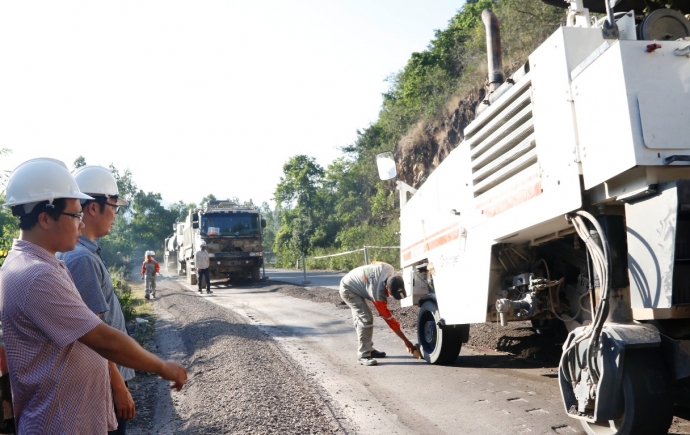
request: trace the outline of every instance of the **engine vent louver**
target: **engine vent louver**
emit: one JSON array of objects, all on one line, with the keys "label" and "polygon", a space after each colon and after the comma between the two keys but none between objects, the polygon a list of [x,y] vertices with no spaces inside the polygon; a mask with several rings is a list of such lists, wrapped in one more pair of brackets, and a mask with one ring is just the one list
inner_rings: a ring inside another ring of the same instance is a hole
[{"label": "engine vent louver", "polygon": [[491,202],[491,198],[501,196],[511,191],[511,187],[501,185],[508,180],[525,179],[538,170],[536,147],[532,114],[531,85],[529,73],[514,86],[514,87],[480,115],[465,131],[465,146],[469,146],[472,172],[472,188],[474,197],[481,203]]}]

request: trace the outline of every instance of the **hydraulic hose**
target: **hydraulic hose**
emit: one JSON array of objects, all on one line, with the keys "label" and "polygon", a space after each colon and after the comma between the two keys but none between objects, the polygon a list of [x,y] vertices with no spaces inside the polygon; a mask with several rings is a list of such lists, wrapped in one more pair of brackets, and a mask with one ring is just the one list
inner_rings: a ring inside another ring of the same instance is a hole
[{"label": "hydraulic hose", "polygon": [[[580,238],[584,241],[592,261],[592,265],[599,278],[602,289],[600,301],[596,308],[591,328],[579,337],[564,351],[561,361],[580,343],[589,338],[589,342],[587,354],[587,362],[594,382],[598,382],[600,374],[596,360],[597,349],[600,335],[605,321],[608,315],[609,306],[608,301],[610,289],[612,284],[610,274],[612,268],[609,244],[603,229],[594,216],[585,211],[578,211],[572,219],[574,227]],[[590,222],[600,238],[601,246],[593,239],[583,219]],[[570,377],[574,378],[574,368],[569,365]]]}]

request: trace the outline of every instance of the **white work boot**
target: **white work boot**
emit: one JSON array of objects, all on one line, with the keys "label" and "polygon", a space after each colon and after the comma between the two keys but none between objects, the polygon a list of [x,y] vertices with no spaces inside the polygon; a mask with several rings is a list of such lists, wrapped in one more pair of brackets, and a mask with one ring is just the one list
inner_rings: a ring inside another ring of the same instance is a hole
[{"label": "white work boot", "polygon": [[361,357],[357,360],[360,365],[369,366],[373,366],[377,365],[377,360],[371,357]]}]

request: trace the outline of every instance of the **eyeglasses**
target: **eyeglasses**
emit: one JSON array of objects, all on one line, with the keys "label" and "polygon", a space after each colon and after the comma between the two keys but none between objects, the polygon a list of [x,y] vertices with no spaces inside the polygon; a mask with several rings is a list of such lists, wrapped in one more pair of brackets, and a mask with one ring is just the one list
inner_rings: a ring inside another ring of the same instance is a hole
[{"label": "eyeglasses", "polygon": [[58,214],[65,215],[66,215],[77,219],[81,221],[83,217],[83,212],[79,213],[73,213],[61,212]]},{"label": "eyeglasses", "polygon": [[120,210],[120,206],[114,204],[108,203],[110,202],[105,202],[104,204],[112,207],[115,208],[115,214],[118,214]]}]

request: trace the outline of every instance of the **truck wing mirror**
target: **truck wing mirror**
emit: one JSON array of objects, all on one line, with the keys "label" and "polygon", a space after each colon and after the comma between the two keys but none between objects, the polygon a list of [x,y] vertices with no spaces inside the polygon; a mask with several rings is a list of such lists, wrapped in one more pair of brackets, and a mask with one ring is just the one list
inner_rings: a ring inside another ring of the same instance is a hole
[{"label": "truck wing mirror", "polygon": [[266,228],[266,220],[262,218],[261,221],[261,228]]},{"label": "truck wing mirror", "polygon": [[197,229],[199,228],[199,224],[198,221],[196,221],[192,223],[192,227],[193,229]]},{"label": "truck wing mirror", "polygon": [[376,155],[376,161],[380,180],[389,180],[395,178],[397,175],[396,164],[392,152],[384,152]]}]

